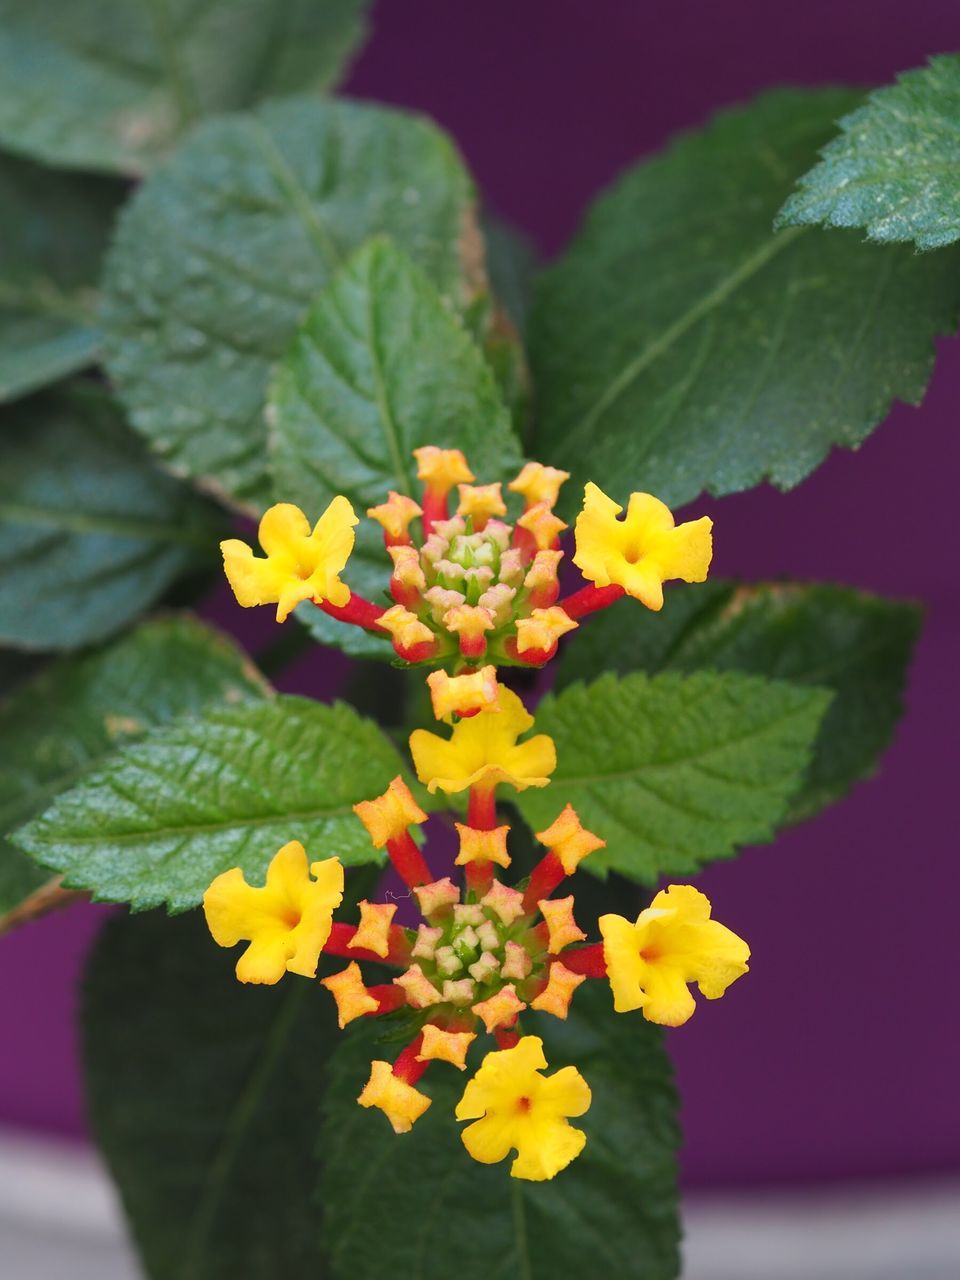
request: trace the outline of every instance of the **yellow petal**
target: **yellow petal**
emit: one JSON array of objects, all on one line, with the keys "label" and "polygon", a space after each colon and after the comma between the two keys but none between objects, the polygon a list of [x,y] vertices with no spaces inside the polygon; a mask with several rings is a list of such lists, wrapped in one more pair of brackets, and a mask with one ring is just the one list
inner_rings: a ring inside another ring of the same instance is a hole
[{"label": "yellow petal", "polygon": [[244,608],[265,604],[277,603],[288,576],[267,560],[255,557],[251,548],[238,539],[228,539],[220,543],[226,577],[239,604]]},{"label": "yellow petal", "polygon": [[278,503],[267,509],[260,521],[258,531],[258,540],[269,558],[289,556],[291,560],[298,561],[303,542],[309,537],[310,531],[309,523],[306,516],[300,508],[293,504],[285,503]]}]

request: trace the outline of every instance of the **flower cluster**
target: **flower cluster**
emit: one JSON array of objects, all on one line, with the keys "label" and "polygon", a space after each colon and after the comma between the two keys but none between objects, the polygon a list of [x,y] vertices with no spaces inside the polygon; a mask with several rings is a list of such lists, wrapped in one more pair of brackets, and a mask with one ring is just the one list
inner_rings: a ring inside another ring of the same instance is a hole
[{"label": "flower cluster", "polygon": [[[536,837],[544,851],[528,878],[512,886],[499,875],[510,868],[509,824],[498,825],[497,788],[547,787],[557,764],[553,740],[538,733],[519,696],[498,679],[501,666],[541,666],[556,653],[558,638],[626,593],[659,610],[665,579],[704,580],[711,556],[711,521],[676,525],[669,510],[651,495],[633,494],[623,521],[620,507],[590,484],[575,528],[575,561],[587,583],[561,601],[558,573],[564,524],[553,512],[566,473],[530,462],[507,487],[523,498],[524,512],[511,524],[499,484],[478,485],[459,450],[416,449],[422,501],[394,493],[367,514],[381,525],[393,565],[387,609],[355,596],[340,578],[352,549],[356,517],[347,499],[336,497],[312,530],[300,510],[281,503],[266,513],[259,527],[263,559],[235,539],[223,544],[225,570],[240,604],[276,604],[278,620],[307,599],[337,618],[389,636],[401,661],[433,667],[427,679],[434,711],[450,732],[414,731],[409,744],[417,777],[429,793],[466,794],[466,822],[457,824],[462,882],[433,875],[416,836],[428,817],[401,776],[382,795],[354,806],[376,850],[384,849],[416,901],[423,921],[414,930],[395,923],[396,903],[362,901],[356,924],[333,919],[343,895],[343,872],[337,857],[310,863],[302,845],[291,841],[273,857],[263,887],[249,886],[237,867],[217,877],[204,897],[211,935],[221,946],[249,943],[236,965],[240,981],[276,983],[286,971],[315,979],[321,952],[349,962],[322,983],[334,999],[341,1028],[358,1018],[395,1013],[408,1019],[411,1039],[393,1063],[376,1059],[358,1102],[383,1112],[397,1133],[407,1132],[432,1103],[417,1084],[432,1062],[465,1072],[472,1045],[482,1037],[494,1038],[455,1110],[467,1151],[478,1161],[493,1164],[514,1151],[513,1177],[550,1179],[578,1155],[587,1139],[570,1121],[589,1110],[591,1088],[571,1064],[548,1076],[542,1040],[520,1028],[527,1009],[565,1019],[577,988],[588,979],[608,980],[616,1012],[639,1010],[648,1021],[677,1027],[694,1012],[690,983],[712,1000],[748,969],[749,948],[711,915],[710,902],[692,886],[670,885],[633,922],[611,913],[599,919],[600,939],[590,942],[575,920],[573,895],[557,896],[563,882],[605,841],[585,827],[570,804]],[[369,962],[395,971],[391,982],[368,983],[361,966]],[[456,485],[456,512],[448,509]]]}]

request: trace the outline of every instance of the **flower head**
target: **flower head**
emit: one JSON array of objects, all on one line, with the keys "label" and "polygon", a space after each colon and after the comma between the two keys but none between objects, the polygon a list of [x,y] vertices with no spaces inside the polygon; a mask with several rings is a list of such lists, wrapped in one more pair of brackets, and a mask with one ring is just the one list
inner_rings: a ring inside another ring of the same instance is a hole
[{"label": "flower head", "polygon": [[513,1177],[539,1181],[552,1178],[582,1152],[587,1137],[568,1123],[568,1118],[583,1115],[591,1105],[591,1090],[575,1067],[567,1067],[548,1077],[540,1073],[547,1065],[541,1038],[525,1035],[513,1048],[488,1053],[474,1078],[467,1085],[456,1111],[457,1120],[475,1120],[461,1135],[468,1152],[476,1160],[488,1164],[503,1161],[513,1148],[518,1154],[510,1169]]},{"label": "flower head", "polygon": [[333,910],[341,903],[345,876],[338,857],[309,864],[302,843],[293,840],[281,848],[269,863],[264,887],[249,886],[240,867],[231,869],[215,878],[204,895],[203,904],[206,920],[213,938],[220,946],[231,947],[244,940],[250,944],[238,961],[235,971],[240,982],[275,984],[286,971],[314,978],[320,953],[331,932]]},{"label": "flower head", "polygon": [[258,537],[266,558],[256,557],[248,545],[236,538],[220,542],[225,572],[238,603],[244,607],[277,603],[277,621],[281,623],[300,602],[310,599],[342,607],[350,600],[350,589],[338,576],[345,566],[353,549],[357,519],[349,500],[338,495],[330,503],[311,532],[307,518],[297,506],[286,503],[275,504],[265,512],[259,524]]},{"label": "flower head", "polygon": [[585,577],[600,587],[616,585],[655,611],[663,607],[662,583],[668,579],[679,578],[687,582],[699,582],[706,579],[712,555],[712,521],[706,517],[677,526],[668,507],[652,495],[634,492],[629,499],[626,517],[622,521],[617,518],[623,509],[591,482],[585,486],[584,505],[575,526],[576,551],[573,560]]},{"label": "flower head", "polygon": [[522,742],[517,741],[535,723],[513,690],[501,687],[499,697],[500,711],[484,711],[457,724],[447,740],[425,730],[417,730],[410,736],[410,747],[418,777],[431,792],[457,793],[480,783],[488,785],[506,782],[520,790],[547,785],[556,765],[556,753],[552,739],[542,733]]},{"label": "flower head", "polygon": [[617,1013],[640,1009],[647,1020],[669,1026],[680,1026],[694,1013],[695,1003],[687,984],[695,982],[706,999],[720,998],[731,983],[748,971],[749,948],[746,943],[726,927],[711,919],[711,905],[706,896],[690,885],[673,885],[657,894],[649,908],[641,912],[635,924],[615,914],[600,916],[599,927],[604,940],[604,955]]}]

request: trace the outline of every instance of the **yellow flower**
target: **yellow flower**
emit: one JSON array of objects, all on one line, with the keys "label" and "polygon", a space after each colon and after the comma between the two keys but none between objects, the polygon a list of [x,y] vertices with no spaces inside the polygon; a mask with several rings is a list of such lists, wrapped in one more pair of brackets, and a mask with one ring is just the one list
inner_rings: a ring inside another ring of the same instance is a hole
[{"label": "yellow flower", "polygon": [[641,1009],[646,1020],[668,1026],[680,1026],[694,1013],[695,1003],[687,984],[695,982],[706,999],[718,999],[732,982],[748,971],[749,949],[744,941],[726,927],[710,919],[711,905],[706,896],[689,885],[673,885],[658,894],[634,924],[617,915],[603,915],[598,922],[604,942],[604,955],[617,1013]]},{"label": "yellow flower", "polygon": [[430,673],[427,678],[434,714],[439,721],[455,713],[467,718],[482,710],[498,710],[500,689],[494,666],[488,665],[477,671],[452,677],[446,671],[437,670]]},{"label": "yellow flower", "polygon": [[547,1066],[540,1037],[524,1036],[514,1048],[488,1053],[475,1077],[467,1085],[456,1111],[457,1120],[475,1119],[460,1135],[471,1157],[489,1165],[504,1160],[512,1148],[518,1152],[510,1171],[513,1177],[539,1181],[552,1178],[582,1152],[587,1135],[569,1124],[567,1117],[584,1115],[591,1103],[591,1089],[572,1065],[546,1077],[539,1072]]},{"label": "yellow flower", "polygon": [[203,906],[208,927],[215,941],[222,947],[231,947],[244,940],[250,943],[236,965],[236,975],[241,982],[275,984],[287,971],[311,978],[315,977],[319,956],[330,934],[333,910],[342,902],[345,874],[337,857],[309,864],[302,843],[292,840],[279,850],[268,866],[265,887],[249,886],[240,867],[218,875],[204,894]]},{"label": "yellow flower", "polygon": [[556,754],[553,739],[541,733],[521,743],[517,739],[535,724],[517,695],[507,688],[501,687],[499,697],[500,711],[483,711],[456,724],[448,741],[423,729],[411,733],[409,743],[418,777],[432,792],[457,793],[481,782],[490,785],[505,781],[521,791],[531,786],[545,787],[556,766]]},{"label": "yellow flower", "polygon": [[606,847],[606,842],[583,827],[579,817],[574,808],[568,803],[555,821],[547,829],[536,833],[536,839],[554,853],[561,863],[566,876],[572,875],[582,860],[595,850]]},{"label": "yellow flower", "polygon": [[673,515],[665,504],[648,493],[633,493],[630,497],[625,520],[616,519],[623,509],[591,482],[585,486],[584,505],[575,525],[576,553],[572,559],[586,578],[602,588],[615,583],[654,611],[661,609],[663,602],[662,583],[669,579],[680,578],[687,582],[699,582],[706,579],[712,555],[712,521],[706,517],[676,526]]},{"label": "yellow flower", "polygon": [[267,558],[256,557],[248,545],[237,539],[228,539],[220,543],[227,578],[239,604],[244,607],[277,603],[277,622],[283,622],[292,610],[304,600],[326,601],[337,607],[344,607],[350,599],[350,589],[338,576],[345,566],[353,549],[355,536],[353,527],[359,522],[350,503],[344,496],[336,496],[311,531],[307,517],[296,505],[284,503],[274,505],[265,512],[259,524],[258,537]]},{"label": "yellow flower", "polygon": [[354,960],[342,971],[321,980],[321,984],[334,996],[338,1014],[338,1024],[341,1030],[358,1017],[377,1012],[379,1006],[377,999],[370,995],[363,981],[359,966]]},{"label": "yellow flower", "polygon": [[378,1107],[385,1113],[396,1133],[407,1133],[414,1123],[431,1105],[431,1099],[408,1083],[394,1076],[390,1063],[375,1059],[371,1064],[371,1074],[367,1084],[357,1100],[362,1107]]},{"label": "yellow flower", "polygon": [[535,462],[527,462],[519,474],[508,486],[511,491],[519,493],[524,497],[528,508],[543,503],[550,507],[555,505],[562,485],[569,477],[570,473]]}]

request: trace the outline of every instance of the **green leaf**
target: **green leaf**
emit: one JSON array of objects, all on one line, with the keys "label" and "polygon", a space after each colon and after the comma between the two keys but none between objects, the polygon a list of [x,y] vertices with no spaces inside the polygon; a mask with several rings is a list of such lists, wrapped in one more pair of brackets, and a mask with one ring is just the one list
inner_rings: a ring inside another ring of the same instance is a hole
[{"label": "green leaf", "polygon": [[120,1192],[147,1275],[156,1280],[275,1280],[281,1276],[328,1277],[321,1245],[316,1195],[320,1088],[325,1057],[338,1034],[332,999],[317,983],[289,977],[274,987],[243,986],[234,977],[235,954],[215,946],[198,912],[174,919],[152,914],[110,919],[94,949],[86,976],[82,1020],[86,1083],[92,1126]]},{"label": "green leaf", "polygon": [[846,91],[788,91],[766,95],[747,108],[721,114],[705,130],[682,137],[664,153],[632,169],[594,205],[575,244],[541,280],[531,328],[531,357],[541,414],[533,452],[573,472],[578,483],[593,478],[619,498],[640,487],[677,506],[705,489],[716,495],[739,491],[768,479],[788,489],[808,475],[835,445],[855,448],[884,417],[895,399],[919,403],[933,366],[935,337],[955,329],[960,285],[959,263],[919,257],[905,247],[865,245],[855,236],[794,227],[775,235],[770,224],[797,176],[809,166],[836,119],[858,100]]},{"label": "green leaf", "polygon": [[[380,1111],[359,1109],[355,1101],[369,1073],[370,1057],[393,1058],[398,1046],[375,1044],[376,1026],[356,1024],[333,1053],[326,1099],[323,1178],[324,1232],[335,1280],[379,1280],[391,1273],[427,1280],[491,1280],[495,1277],[554,1280],[559,1277],[608,1275],[636,1280],[673,1280],[679,1273],[674,1154],[679,1138],[670,1069],[659,1030],[637,1017],[614,1015],[606,986],[588,983],[576,993],[567,1022],[532,1014],[529,1031],[543,1036],[550,1071],[572,1064],[581,1071],[594,1093],[591,1109],[573,1123],[588,1134],[584,1153],[551,1181],[536,1183],[510,1178],[509,1162],[487,1167],[472,1160],[463,1147],[453,1112],[466,1080],[446,1064],[434,1064],[418,1086],[434,1100],[409,1134],[397,1137]],[[395,1230],[370,1229],[382,1220],[397,1225]]]},{"label": "green leaf", "polygon": [[[457,315],[447,307],[425,274],[388,240],[375,239],[359,250],[334,278],[308,316],[276,373],[267,403],[275,490],[316,518],[337,493],[347,495],[361,517],[369,507],[385,501],[389,489],[415,496],[420,492],[412,449],[429,443],[464,450],[476,475],[486,481],[510,477],[520,466],[519,447],[491,371]],[[379,524],[362,518],[346,577],[354,591],[379,601],[388,587],[390,565]],[[349,652],[392,658],[390,643],[334,621],[309,604],[298,614],[324,642],[342,643]]]},{"label": "green leaf", "polygon": [[537,710],[537,729],[554,737],[559,761],[549,789],[520,792],[515,803],[534,830],[548,826],[566,802],[573,804],[585,825],[607,841],[607,847],[591,856],[586,868],[601,875],[611,868],[647,884],[664,875],[689,875],[709,861],[734,856],[737,846],[771,839],[809,765],[812,746],[831,695],[825,691],[734,673],[697,672],[690,675],[605,675],[591,684],[575,684],[543,700]]},{"label": "green leaf", "polygon": [[484,216],[483,221],[483,232],[486,244],[487,266],[493,292],[519,334],[525,335],[535,276],[538,266],[538,254],[532,242],[520,231],[509,223],[492,216]]},{"label": "green leaf", "polygon": [[217,119],[197,130],[168,165],[144,184],[122,217],[105,274],[107,361],[136,426],[176,471],[203,479],[255,510],[271,501],[266,465],[265,393],[272,363],[285,353],[307,309],[354,249],[372,235],[386,231],[415,258],[444,296],[458,305],[468,300],[459,246],[471,216],[473,193],[470,180],[448,138],[423,118],[355,103],[291,100],[265,106],[258,113]]},{"label": "green leaf", "polygon": [[100,340],[96,319],[97,296],[94,290],[108,233],[123,191],[118,185],[99,179],[59,174],[10,157],[0,157],[0,207],[3,211],[3,235],[0,239],[0,400],[8,400],[58,380],[84,367],[98,355]]},{"label": "green leaf", "polygon": [[800,820],[844,795],[853,783],[872,774],[901,714],[904,683],[922,618],[918,607],[837,586],[794,583],[740,584],[716,580],[668,593],[662,614],[624,607],[612,609],[590,621],[566,647],[558,668],[558,688],[605,668],[623,674],[640,670],[652,675],[660,671],[732,670],[833,690],[834,697],[820,727],[805,781],[789,807],[787,820]]},{"label": "green leaf", "polygon": [[262,883],[268,862],[284,843],[299,838],[313,859],[338,855],[346,866],[381,860],[351,805],[381,793],[401,768],[400,757],[379,728],[343,704],[328,706],[297,697],[279,696],[274,701],[213,709],[154,730],[140,743],[129,747],[63,795],[41,816],[13,834],[14,842],[43,865],[64,873],[64,887],[90,890],[96,900],[121,901],[141,909],[165,903],[172,913],[197,906],[213,878],[238,865],[252,883]]},{"label": "green leaf", "polygon": [[139,440],[127,430],[114,406],[99,392],[84,393],[78,388],[24,401],[3,411],[0,421],[0,642],[31,649],[70,649],[102,639],[125,626],[163,593],[179,575],[214,561],[223,518],[208,502],[156,468]]},{"label": "green leaf", "polygon": [[828,226],[865,228],[868,238],[876,242],[913,241],[920,250],[941,247],[960,239],[960,54],[933,57],[928,66],[899,75],[896,84],[874,91],[863,105],[839,121],[840,134],[821,149],[822,160],[799,179],[797,190],[787,200],[776,221],[781,226],[821,223]]},{"label": "green leaf", "polygon": [[155,0],[141,5],[121,0],[71,0],[67,3],[0,0],[0,145],[53,164],[140,174],[163,156],[186,128],[202,115],[241,108],[269,95],[324,88],[332,83],[363,34],[366,0],[245,0],[241,5],[235,0]]},{"label": "green leaf", "polygon": [[[0,833],[6,834],[42,811],[58,795],[124,745],[169,720],[219,702],[230,705],[264,696],[268,688],[234,643],[187,615],[150,621],[111,645],[52,665],[17,688],[0,706]],[[14,909],[51,877],[0,834],[0,916]]]}]

